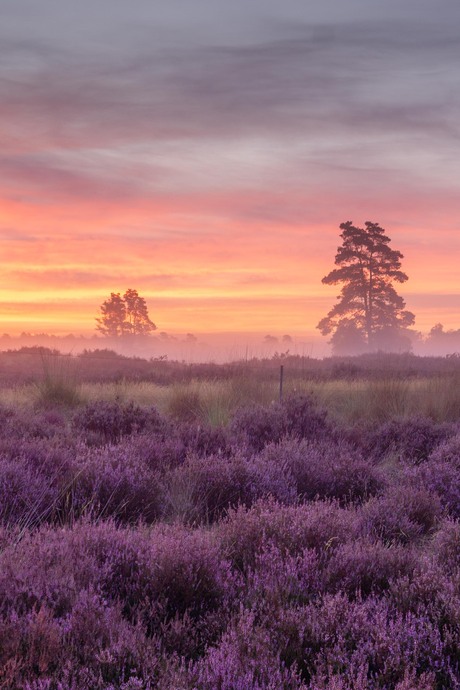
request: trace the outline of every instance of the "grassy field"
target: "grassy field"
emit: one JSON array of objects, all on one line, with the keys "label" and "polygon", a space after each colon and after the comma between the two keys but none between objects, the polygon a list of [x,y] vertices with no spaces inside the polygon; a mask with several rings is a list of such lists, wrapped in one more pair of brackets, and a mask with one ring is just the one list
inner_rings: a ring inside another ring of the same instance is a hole
[{"label": "grassy field", "polygon": [[[254,378],[236,376],[228,380],[199,379],[162,385],[146,381],[133,381],[122,379],[116,382],[80,383],[78,379],[56,378],[49,381],[17,386],[10,386],[0,389],[0,404],[24,407],[37,407],[57,404],[71,407],[97,400],[128,402],[133,401],[142,406],[155,405],[163,413],[181,419],[196,419],[213,426],[226,425],[238,407],[252,402],[267,405],[279,400],[279,381],[258,381]],[[397,416],[408,417],[420,414],[438,421],[453,421],[460,417],[460,374],[448,376],[346,380],[334,379],[319,381],[292,378],[284,383],[283,396],[295,393],[312,394],[319,404],[323,405],[335,420],[350,424],[366,420],[381,421]]]}]

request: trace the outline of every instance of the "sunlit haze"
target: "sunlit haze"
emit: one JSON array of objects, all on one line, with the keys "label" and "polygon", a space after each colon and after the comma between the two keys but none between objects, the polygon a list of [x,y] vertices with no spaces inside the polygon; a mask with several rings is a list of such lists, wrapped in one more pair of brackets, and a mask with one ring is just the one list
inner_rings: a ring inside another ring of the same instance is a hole
[{"label": "sunlit haze", "polygon": [[342,221],[377,221],[404,255],[403,268],[410,278],[399,290],[416,316],[415,329],[426,332],[439,321],[447,328],[459,328],[460,162],[458,151],[460,120],[460,5],[458,1],[296,0],[192,0],[137,0],[132,3],[110,0],[63,2],[56,0],[2,0],[0,11],[0,237],[1,243],[0,332],[93,333],[99,306],[111,293],[133,288],[146,298],[152,320],[166,333],[253,333],[322,338],[314,327],[334,303],[340,288],[321,285],[321,278],[332,269]]}]

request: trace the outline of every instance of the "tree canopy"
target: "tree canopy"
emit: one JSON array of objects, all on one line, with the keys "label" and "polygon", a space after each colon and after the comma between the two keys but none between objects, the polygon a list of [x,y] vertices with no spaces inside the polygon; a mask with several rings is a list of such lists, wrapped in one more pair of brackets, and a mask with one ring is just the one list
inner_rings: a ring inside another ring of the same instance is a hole
[{"label": "tree canopy", "polygon": [[393,349],[401,346],[404,341],[404,331],[414,323],[415,315],[405,309],[405,300],[396,292],[393,282],[402,283],[408,280],[408,276],[401,270],[402,253],[389,247],[391,240],[377,223],[367,221],[364,228],[354,226],[351,221],[340,224],[342,245],[338,247],[335,262],[337,267],[322,279],[323,283],[329,285],[342,284],[342,288],[336,304],[320,322],[317,327],[323,335],[332,334],[332,344],[338,345],[345,340],[349,343],[350,338],[368,349]]},{"label": "tree canopy", "polygon": [[100,308],[100,315],[96,320],[97,324],[96,328],[104,335],[108,337],[117,337],[133,335],[146,335],[157,329],[156,326],[149,317],[147,305],[145,299],[138,294],[137,290],[129,289],[122,296],[118,293],[111,293],[110,298],[104,301]]}]

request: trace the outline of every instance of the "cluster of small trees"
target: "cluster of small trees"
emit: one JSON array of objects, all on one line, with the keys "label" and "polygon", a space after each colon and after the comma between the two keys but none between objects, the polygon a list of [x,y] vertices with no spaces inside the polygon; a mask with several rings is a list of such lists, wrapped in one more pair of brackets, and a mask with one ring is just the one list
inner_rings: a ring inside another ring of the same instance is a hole
[{"label": "cluster of small trees", "polygon": [[[414,322],[414,314],[405,309],[405,301],[396,291],[394,284],[406,282],[409,278],[401,269],[402,253],[390,247],[390,239],[378,224],[368,221],[363,228],[353,225],[351,221],[340,224],[342,245],[338,247],[335,259],[336,268],[323,278],[322,282],[327,285],[343,284],[337,302],[317,326],[323,335],[330,335],[334,354],[358,354],[366,351],[385,350],[410,350],[409,328]],[[149,317],[146,301],[133,289],[128,289],[124,294],[114,293],[101,305],[97,328],[103,335],[111,337],[148,335],[157,328]]]},{"label": "cluster of small trees", "polygon": [[137,290],[132,289],[128,289],[122,296],[118,293],[111,293],[110,298],[104,301],[100,308],[100,317],[96,318],[97,328],[104,336],[112,337],[147,335],[156,330],[156,326],[150,319],[147,306],[145,299],[138,294]]}]

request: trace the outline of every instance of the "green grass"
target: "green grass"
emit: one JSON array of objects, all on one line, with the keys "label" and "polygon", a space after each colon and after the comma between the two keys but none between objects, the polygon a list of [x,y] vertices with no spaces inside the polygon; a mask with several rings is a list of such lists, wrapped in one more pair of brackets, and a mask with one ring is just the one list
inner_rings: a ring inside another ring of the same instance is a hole
[{"label": "green grass", "polygon": [[55,354],[42,356],[43,376],[36,386],[37,390],[35,405],[46,408],[53,407],[74,407],[82,402],[78,372],[78,364],[73,358]]},{"label": "green grass", "polygon": [[[123,381],[115,383],[78,383],[78,372],[66,370],[53,370],[48,367],[40,384],[0,389],[0,403],[8,407],[40,406],[45,407],[70,407],[97,400],[128,402],[132,401],[143,406],[156,406],[162,413],[181,420],[192,420],[213,426],[226,425],[237,408],[252,402],[267,405],[278,400],[279,393],[278,382],[258,380],[254,377],[236,377],[227,381],[203,379],[163,386],[148,382]],[[422,378],[407,379],[401,378],[389,378],[382,380],[346,380],[312,381],[300,377],[285,381],[285,395],[295,392],[311,393],[335,420],[348,424],[363,422],[381,422],[396,416],[407,417],[419,414],[430,417],[439,422],[460,420],[460,377],[452,377]]]}]

